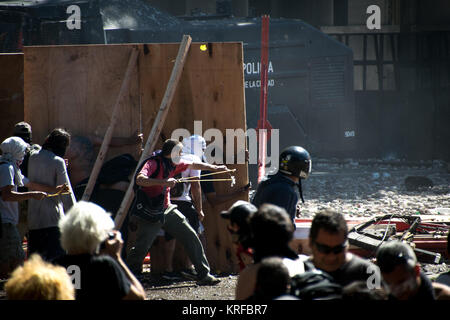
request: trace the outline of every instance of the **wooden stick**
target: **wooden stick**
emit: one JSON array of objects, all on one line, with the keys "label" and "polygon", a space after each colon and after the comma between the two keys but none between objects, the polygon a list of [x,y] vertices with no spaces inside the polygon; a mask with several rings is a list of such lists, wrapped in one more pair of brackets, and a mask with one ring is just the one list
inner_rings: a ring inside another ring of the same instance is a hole
[{"label": "wooden stick", "polygon": [[[156,118],[154,122],[137,167],[134,172],[133,177],[136,175],[136,171],[144,159],[147,158],[151,151],[155,148],[157,140],[161,132],[167,115],[175,94],[177,86],[182,74],[183,69],[192,40],[189,35],[184,35],[182,40],[172,72]],[[116,231],[120,229],[131,205],[134,195],[133,186],[134,182],[132,181],[129,185],[123,200],[115,218],[115,225]]]},{"label": "wooden stick", "polygon": [[115,125],[118,120],[119,115],[118,113],[121,101],[127,90],[130,78],[131,72],[135,65],[138,57],[139,51],[136,47],[133,47],[129,60],[125,75],[117,98],[114,106],[109,126],[107,130],[95,163],[83,195],[82,197],[82,201],[89,201],[102,165],[104,161],[113,133]]}]

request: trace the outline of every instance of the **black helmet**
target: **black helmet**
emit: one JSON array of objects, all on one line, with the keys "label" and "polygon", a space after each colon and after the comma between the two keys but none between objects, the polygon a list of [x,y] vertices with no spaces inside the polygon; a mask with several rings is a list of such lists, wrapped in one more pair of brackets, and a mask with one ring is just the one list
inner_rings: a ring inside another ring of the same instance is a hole
[{"label": "black helmet", "polygon": [[312,164],[310,155],[305,149],[299,146],[290,146],[282,151],[279,158],[279,171],[285,174],[289,175],[298,176],[296,177],[307,179],[311,171]]}]

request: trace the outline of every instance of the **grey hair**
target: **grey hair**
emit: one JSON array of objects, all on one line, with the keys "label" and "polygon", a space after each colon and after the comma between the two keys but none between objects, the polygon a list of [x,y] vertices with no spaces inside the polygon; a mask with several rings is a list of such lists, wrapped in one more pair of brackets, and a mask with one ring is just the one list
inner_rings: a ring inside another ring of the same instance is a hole
[{"label": "grey hair", "polygon": [[68,254],[79,254],[86,253],[93,254],[98,250],[100,243],[107,239],[108,234],[115,226],[113,221],[109,213],[99,206],[90,202],[81,201],[74,204],[72,208],[68,212],[59,222],[59,227],[61,234],[61,244],[63,249],[67,251]]}]

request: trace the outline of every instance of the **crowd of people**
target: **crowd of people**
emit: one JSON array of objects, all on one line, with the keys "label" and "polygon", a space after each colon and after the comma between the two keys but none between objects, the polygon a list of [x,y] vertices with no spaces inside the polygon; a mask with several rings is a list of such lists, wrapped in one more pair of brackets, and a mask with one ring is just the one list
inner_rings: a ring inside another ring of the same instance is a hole
[{"label": "crowd of people", "polygon": [[[7,279],[5,286],[8,299],[43,300],[93,300],[98,299],[121,300],[144,300],[148,298],[141,283],[143,260],[158,236],[163,239],[166,260],[163,278],[170,280],[184,278],[195,281],[199,285],[216,285],[221,279],[212,275],[205,249],[203,200],[217,205],[248,193],[249,184],[227,194],[216,194],[212,181],[202,181],[201,176],[214,172],[232,172],[227,166],[208,163],[205,157],[206,141],[202,136],[194,135],[182,141],[167,139],[160,150],[144,160],[133,177],[137,162],[132,155],[123,155],[102,168],[95,190],[100,191],[106,185],[123,194],[129,183],[133,184],[136,195],[123,227],[116,231],[113,219],[117,206],[108,207],[100,201],[79,201],[92,168],[94,137],[72,137],[65,129],[57,128],[49,133],[42,146],[33,144],[31,126],[22,121],[16,125],[12,136],[1,142],[0,167],[0,278]],[[292,244],[299,207],[304,202],[301,184],[311,174],[312,164],[310,154],[303,147],[293,146],[281,151],[278,172],[265,178],[258,186],[251,202],[238,200],[219,215],[225,220],[239,265],[235,300],[422,300],[450,299],[450,273],[443,274],[433,283],[424,273],[410,244],[399,241],[387,241],[378,248],[375,259],[369,260],[349,252],[348,227],[342,213],[331,210],[319,211],[312,220],[309,237],[310,255],[298,254]],[[175,272],[173,266],[175,240],[184,248],[183,271]],[[116,144],[140,144],[142,136],[137,134]],[[128,229],[134,230],[133,242],[128,235]],[[27,259],[23,248],[24,238],[27,242]]]}]

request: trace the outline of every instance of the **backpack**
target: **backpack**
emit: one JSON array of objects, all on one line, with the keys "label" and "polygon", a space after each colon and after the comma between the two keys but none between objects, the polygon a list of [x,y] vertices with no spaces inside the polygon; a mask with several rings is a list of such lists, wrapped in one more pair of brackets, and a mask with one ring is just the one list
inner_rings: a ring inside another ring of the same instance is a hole
[{"label": "backpack", "polygon": [[[161,154],[161,151],[157,151],[152,153],[152,155],[144,160],[139,166],[134,177],[133,182],[133,188],[135,192],[135,197],[133,203],[131,207],[131,214],[139,217],[150,222],[156,222],[161,221],[161,223],[164,223],[164,192],[155,197],[150,198],[142,189],[141,187],[136,184],[136,179],[138,175],[146,163],[150,160],[155,160],[159,163],[155,170],[149,178],[154,178],[158,176],[161,169],[164,165]],[[168,177],[168,168],[163,168],[164,172],[163,177]]]},{"label": "backpack", "polygon": [[133,179],[133,190],[135,191],[140,188],[139,187],[136,183],[136,179],[138,175],[146,163],[150,160],[156,160],[159,164],[156,169],[149,178],[154,178],[158,176],[159,175],[160,167],[163,166],[162,159],[161,150],[156,150],[158,151],[153,152],[151,156],[143,160],[137,169],[135,175]]},{"label": "backpack", "polygon": [[302,300],[327,300],[342,299],[342,286],[336,283],[332,277],[327,273],[317,269],[309,261],[305,261],[305,273],[298,274],[291,278],[291,289],[290,294]]}]

